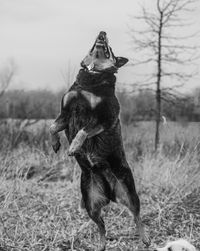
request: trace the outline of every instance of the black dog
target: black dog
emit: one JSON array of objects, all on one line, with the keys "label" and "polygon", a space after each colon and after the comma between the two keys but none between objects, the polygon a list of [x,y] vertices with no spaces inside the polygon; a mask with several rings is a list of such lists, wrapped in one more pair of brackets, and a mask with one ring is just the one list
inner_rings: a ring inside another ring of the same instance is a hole
[{"label": "black dog", "polygon": [[136,225],[142,240],[147,246],[151,243],[145,232],[139,216],[140,208],[140,202],[135,187],[133,176],[126,159],[122,141],[119,114],[120,109],[118,101],[115,95],[115,86],[116,78],[114,73],[129,60],[122,57],[115,57],[109,44],[105,32],[100,32],[92,48],[84,59],[81,64],[82,68],[79,72],[76,80],[69,90],[63,97],[61,104],[61,110],[60,114],[50,128],[53,149],[56,153],[60,147],[58,132],[64,130],[70,144],[68,155],[74,155],[82,170],[81,179],[81,183],[82,201],[90,217],[98,226],[100,233],[100,246],[99,250],[105,250],[105,245],[106,241],[105,236],[105,226],[101,214],[101,208],[109,203],[109,201],[120,202],[127,206],[134,215]]}]

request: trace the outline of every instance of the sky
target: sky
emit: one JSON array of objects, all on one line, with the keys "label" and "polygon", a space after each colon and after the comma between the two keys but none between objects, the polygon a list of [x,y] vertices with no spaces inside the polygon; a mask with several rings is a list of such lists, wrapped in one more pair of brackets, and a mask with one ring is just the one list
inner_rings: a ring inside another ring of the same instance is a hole
[{"label": "sky", "polygon": [[[5,65],[8,59],[13,59],[17,67],[17,72],[14,80],[10,88],[40,89],[47,88],[54,90],[58,90],[65,85],[62,73],[67,72],[70,64],[71,82],[80,68],[80,63],[91,47],[99,31],[103,30],[107,32],[110,44],[116,56],[133,57],[134,53],[131,50],[130,41],[130,37],[128,33],[128,26],[130,23],[130,15],[136,15],[139,13],[141,0],[58,0],[0,0],[0,66]],[[125,67],[119,70],[118,79],[119,83],[131,82],[134,77],[134,71],[129,67]],[[199,5],[194,15],[196,22],[200,24]],[[150,0],[143,1],[151,8]],[[197,79],[191,85],[197,84]]]}]

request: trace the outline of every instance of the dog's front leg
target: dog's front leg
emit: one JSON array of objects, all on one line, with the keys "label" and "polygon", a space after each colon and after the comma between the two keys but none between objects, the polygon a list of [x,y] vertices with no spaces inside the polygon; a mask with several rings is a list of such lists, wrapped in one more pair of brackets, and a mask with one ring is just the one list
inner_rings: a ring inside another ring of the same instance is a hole
[{"label": "dog's front leg", "polygon": [[67,125],[66,113],[70,103],[72,100],[73,99],[77,97],[77,92],[75,91],[70,91],[65,94],[64,95],[61,102],[61,111],[58,117],[57,118],[50,127],[51,143],[54,151],[55,151],[56,154],[61,145],[60,142],[60,140],[58,132],[59,132],[65,129]]},{"label": "dog's front leg", "polygon": [[59,132],[65,129],[67,124],[65,117],[61,113],[53,123],[50,127],[51,143],[52,147],[56,154],[59,149],[61,145],[60,142],[60,138],[58,132]]},{"label": "dog's front leg", "polygon": [[90,138],[95,136],[99,134],[104,131],[104,130],[103,126],[99,125],[93,127],[92,128],[90,124],[79,131],[78,132],[72,142],[69,148],[68,154],[69,156],[73,156],[76,152],[78,152],[83,144],[87,138]]}]

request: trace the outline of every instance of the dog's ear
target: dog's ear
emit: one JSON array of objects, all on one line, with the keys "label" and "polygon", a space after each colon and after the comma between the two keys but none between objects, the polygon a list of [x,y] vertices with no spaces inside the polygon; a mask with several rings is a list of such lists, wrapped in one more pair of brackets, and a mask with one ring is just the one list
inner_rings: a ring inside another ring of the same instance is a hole
[{"label": "dog's ear", "polygon": [[128,59],[124,57],[116,57],[116,62],[115,66],[118,68],[122,67],[124,65],[128,62]]}]

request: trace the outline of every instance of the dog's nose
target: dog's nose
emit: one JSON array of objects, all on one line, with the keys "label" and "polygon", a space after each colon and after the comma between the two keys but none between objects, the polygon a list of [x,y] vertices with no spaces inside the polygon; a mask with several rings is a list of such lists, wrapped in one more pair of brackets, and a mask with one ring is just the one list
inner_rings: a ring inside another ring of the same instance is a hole
[{"label": "dog's nose", "polygon": [[97,37],[101,40],[105,40],[104,39],[106,36],[106,32],[102,31],[98,34],[100,35]]},{"label": "dog's nose", "polygon": [[107,35],[105,31],[100,31],[100,34],[104,36],[106,36]]}]

